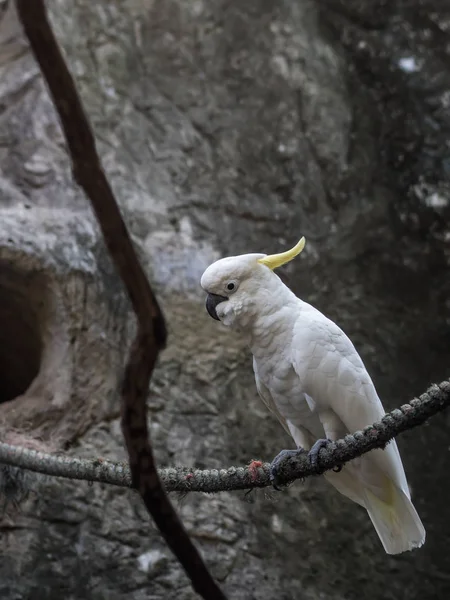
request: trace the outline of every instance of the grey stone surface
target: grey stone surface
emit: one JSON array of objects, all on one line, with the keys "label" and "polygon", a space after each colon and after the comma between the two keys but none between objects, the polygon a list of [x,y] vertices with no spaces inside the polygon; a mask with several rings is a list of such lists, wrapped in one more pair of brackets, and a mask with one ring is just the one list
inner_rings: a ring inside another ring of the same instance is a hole
[{"label": "grey stone surface", "polygon": [[[448,375],[449,307],[448,263],[450,79],[450,12],[446,2],[292,1],[114,0],[56,0],[48,3],[55,28],[94,127],[101,156],[142,259],[164,307],[171,336],[153,381],[148,405],[152,439],[159,463],[216,467],[272,457],[291,442],[257,399],[249,355],[239,338],[208,318],[198,280],[207,264],[226,254],[284,249],[304,234],[309,242],[302,258],[286,267],[282,274],[295,291],[341,324],[355,342],[374,377],[387,409],[399,404]],[[74,184],[61,132],[44,84],[19,28],[11,2],[2,0],[0,14],[0,379],[21,397],[0,404],[0,420],[4,438],[83,456],[125,457],[118,417],[117,387],[133,325],[129,307],[109,261],[87,201]],[[259,492],[173,498],[183,520],[230,599],[243,600],[410,600],[448,597],[449,486],[448,414],[398,439],[415,501],[429,535],[422,550],[398,557],[386,557],[364,511],[346,501],[320,479],[298,482],[283,493]],[[18,509],[4,491],[12,470],[0,478],[6,503],[1,523],[0,597],[10,600],[142,600],[188,600],[195,595],[132,491],[30,476],[18,480],[18,492],[31,492]],[[42,343],[20,345],[17,340],[37,337]]]}]

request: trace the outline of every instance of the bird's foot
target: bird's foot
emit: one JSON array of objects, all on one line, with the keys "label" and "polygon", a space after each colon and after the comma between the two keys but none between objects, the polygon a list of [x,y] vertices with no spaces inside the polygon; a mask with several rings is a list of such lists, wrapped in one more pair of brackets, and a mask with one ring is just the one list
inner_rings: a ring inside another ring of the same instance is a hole
[{"label": "bird's foot", "polygon": [[281,491],[278,485],[278,480],[281,464],[286,460],[290,458],[296,457],[307,452],[307,451],[300,447],[300,448],[293,450],[283,450],[275,457],[270,466],[270,480],[274,489],[278,491]]},{"label": "bird's foot", "polygon": [[[319,461],[319,454],[321,449],[327,447],[333,441],[329,439],[318,439],[313,445],[308,454],[309,459],[310,463],[313,468],[317,468]],[[342,470],[342,466],[338,466],[333,469],[333,471],[338,472]]]}]

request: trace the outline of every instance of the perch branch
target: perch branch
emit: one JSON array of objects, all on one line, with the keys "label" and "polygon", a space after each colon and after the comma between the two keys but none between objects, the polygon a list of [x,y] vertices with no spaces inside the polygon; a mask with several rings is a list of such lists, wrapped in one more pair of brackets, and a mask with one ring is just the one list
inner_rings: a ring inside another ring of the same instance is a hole
[{"label": "perch branch", "polygon": [[170,501],[159,478],[148,434],[146,404],[151,376],[160,350],[165,347],[166,333],[164,318],[144,271],[139,261],[116,200],[102,167],[95,145],[95,139],[75,86],[50,25],[43,0],[16,0],[18,13],[36,59],[42,71],[59,116],[72,162],[73,177],[83,190],[90,201],[112,260],[125,287],[137,318],[137,335],[132,345],[125,369],[122,390],[122,429],[128,452],[132,483],[141,495],[146,506],[166,541],[184,568],[198,594],[206,600],[226,599],[207,569],[198,551],[190,539]]},{"label": "perch branch", "polygon": [[[286,484],[296,479],[303,479],[309,476],[319,474],[339,466],[375,448],[382,448],[393,438],[405,431],[422,424],[428,419],[450,405],[450,381],[446,380],[437,385],[432,385],[419,399],[415,399],[385,415],[382,420],[328,446],[320,451],[318,468],[313,469],[305,456],[287,459],[281,467],[279,478],[279,482]],[[0,442],[0,462],[48,475],[74,479],[101,482],[124,487],[133,487],[129,469],[127,463],[117,463],[102,459],[81,459],[54,455],[14,446]],[[177,467],[160,469],[159,474],[167,492],[217,492],[267,487],[271,485],[269,477],[270,463],[261,463],[260,467],[232,467],[225,469],[213,469],[205,470]]]}]

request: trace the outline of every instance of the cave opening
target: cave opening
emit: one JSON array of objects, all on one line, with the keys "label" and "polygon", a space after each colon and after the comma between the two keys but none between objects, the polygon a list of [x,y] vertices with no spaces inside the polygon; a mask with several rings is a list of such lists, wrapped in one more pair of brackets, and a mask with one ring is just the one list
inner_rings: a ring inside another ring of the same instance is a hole
[{"label": "cave opening", "polygon": [[39,317],[43,303],[42,293],[35,293],[39,288],[30,274],[17,272],[8,265],[0,264],[0,404],[11,401],[25,393],[39,372],[43,350],[43,344]]}]

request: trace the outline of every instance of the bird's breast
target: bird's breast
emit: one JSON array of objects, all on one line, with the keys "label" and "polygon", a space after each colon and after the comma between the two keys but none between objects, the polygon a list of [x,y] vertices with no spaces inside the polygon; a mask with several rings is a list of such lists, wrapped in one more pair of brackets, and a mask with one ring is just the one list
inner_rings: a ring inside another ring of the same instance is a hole
[{"label": "bird's breast", "polygon": [[276,359],[259,360],[255,359],[255,369],[258,378],[264,385],[268,389],[277,409],[283,417],[295,424],[300,424],[310,419],[312,412],[311,407],[307,402],[301,382],[292,365]]}]

